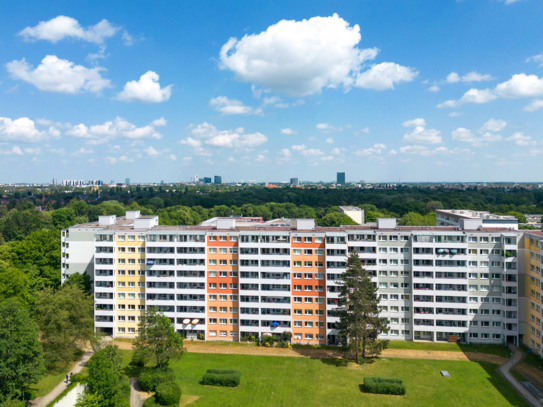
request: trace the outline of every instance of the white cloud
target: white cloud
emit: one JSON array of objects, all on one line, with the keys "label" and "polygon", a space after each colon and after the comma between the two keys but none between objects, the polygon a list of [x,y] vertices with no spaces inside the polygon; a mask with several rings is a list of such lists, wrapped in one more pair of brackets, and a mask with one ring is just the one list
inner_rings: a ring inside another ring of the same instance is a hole
[{"label": "white cloud", "polygon": [[505,140],[513,142],[517,145],[520,146],[526,146],[535,145],[536,143],[531,137],[526,135],[525,136],[523,132],[516,132]]},{"label": "white cloud", "polygon": [[127,121],[123,118],[117,116],[114,120],[106,122],[100,125],[94,125],[88,126],[82,123],[71,127],[65,134],[78,138],[94,139],[88,143],[94,145],[102,144],[113,138],[119,137],[131,139],[142,139],[147,138],[160,139],[163,137],[160,133],[156,131],[155,127],[160,126],[165,126],[167,121],[163,118],[157,119],[147,126],[139,127]]},{"label": "white cloud", "polygon": [[124,162],[134,162],[135,160],[131,158],[127,157],[129,156],[124,155],[124,156],[119,157],[119,161]]},{"label": "white cloud", "polygon": [[59,149],[51,149],[48,151],[54,154],[65,155],[65,149],[61,149],[63,148]]},{"label": "white cloud", "polygon": [[452,72],[447,76],[446,81],[448,83],[455,83],[461,81],[461,79],[459,75],[455,72]]},{"label": "white cloud", "polygon": [[404,134],[404,140],[408,142],[416,143],[433,144],[438,144],[442,142],[442,138],[439,131],[435,129],[429,129],[427,130],[422,126],[419,125],[414,128],[412,132]]},{"label": "white cloud", "polygon": [[76,151],[73,153],[71,154],[74,156],[85,155],[94,153],[93,152],[93,150],[91,149],[80,148],[80,149]]},{"label": "white cloud", "polygon": [[435,85],[434,85],[430,87],[429,86],[428,91],[433,92],[439,92],[441,88],[439,86]]},{"label": "white cloud", "polygon": [[526,106],[525,106],[523,110],[529,112],[533,112],[543,108],[543,100],[541,99],[536,99],[531,102],[531,103]]},{"label": "white cloud", "polygon": [[339,132],[351,127],[350,125],[342,126],[339,127],[333,126],[327,123],[320,123],[316,125],[316,128],[322,132],[324,134],[326,134],[334,132]]},{"label": "white cloud", "polygon": [[155,158],[162,154],[158,151],[151,146],[150,146],[146,149],[144,149],[144,152],[150,157]]},{"label": "white cloud", "polygon": [[171,87],[174,85],[169,85],[161,88],[159,81],[159,76],[156,72],[148,71],[140,77],[139,81],[130,81],[125,84],[123,91],[117,94],[116,99],[121,101],[130,102],[137,101],[145,103],[160,103],[169,100],[171,93]]},{"label": "white cloud", "polygon": [[334,158],[334,156],[323,156],[325,157],[321,157],[320,160],[323,161],[332,161]]},{"label": "white cloud", "polygon": [[502,120],[491,119],[485,123],[479,131],[480,133],[491,132],[498,132],[502,130],[506,127],[507,123],[506,121]]},{"label": "white cloud", "polygon": [[359,74],[354,85],[354,86],[368,89],[383,90],[394,89],[394,85],[403,82],[411,82],[418,74],[418,72],[412,68],[399,65],[395,63],[388,62],[384,62],[379,64],[373,65],[370,69]]},{"label": "white cloud", "polygon": [[174,154],[170,154],[168,157],[168,159],[172,161],[176,161],[177,159],[177,158]]},{"label": "white cloud", "polygon": [[284,128],[286,129],[281,129],[281,133],[286,135],[290,135],[297,134],[297,131],[294,130],[290,128]]},{"label": "white cloud", "polygon": [[252,107],[246,106],[240,101],[233,99],[229,99],[224,96],[219,96],[210,100],[209,104],[213,107],[218,111],[225,115],[246,114],[262,114],[262,108],[253,109]]},{"label": "white cloud", "polygon": [[[486,132],[479,137],[473,134],[469,129],[463,128],[458,128],[452,132],[452,139],[455,141],[469,143],[474,147],[480,147],[488,145],[489,143],[497,141],[501,139],[501,136],[493,134]],[[485,127],[483,125],[482,131]]]},{"label": "white cloud", "polygon": [[426,123],[424,119],[422,118],[415,118],[417,119],[408,120],[404,122],[403,121],[403,126],[406,127],[417,126],[421,126],[425,127],[426,125]]},{"label": "white cloud", "polygon": [[386,149],[386,146],[383,144],[374,144],[374,146],[372,147],[356,151],[354,155],[361,156],[371,156],[381,154],[382,150]]},{"label": "white cloud", "polygon": [[180,141],[180,143],[192,146],[195,150],[195,153],[201,155],[211,155],[209,151],[203,149],[204,145],[212,147],[225,148],[234,148],[244,150],[250,150],[263,144],[268,140],[266,136],[258,132],[250,134],[245,134],[243,128],[239,128],[234,130],[219,130],[211,124],[205,122],[195,126],[193,125],[189,126],[189,134],[192,136]]},{"label": "white cloud", "polygon": [[126,46],[130,46],[133,45],[133,38],[125,29],[122,34],[122,39],[123,41]]},{"label": "white cloud", "polygon": [[334,142],[333,138],[330,137],[326,139],[326,143],[331,144],[335,143]]},{"label": "white cloud", "polygon": [[472,154],[471,150],[467,149],[459,149],[457,148],[453,149],[449,149],[443,146],[435,148],[434,150],[429,149],[428,147],[419,145],[412,145],[408,146],[400,147],[400,152],[403,154],[410,154],[426,156],[431,156],[437,154],[449,155],[460,154],[466,155],[467,154]]},{"label": "white cloud", "polygon": [[41,153],[41,148],[25,148],[24,151],[27,154],[36,155],[40,155]]},{"label": "white cloud", "polygon": [[278,154],[278,161],[282,162],[283,161],[288,161],[292,158],[292,154],[290,150],[287,148],[282,148]]},{"label": "white cloud", "polygon": [[12,154],[19,155],[23,155],[23,153],[20,147],[16,146],[14,146],[11,151]]},{"label": "white cloud", "polygon": [[50,135],[43,131],[39,131],[35,126],[35,122],[27,117],[23,117],[18,119],[13,120],[5,117],[0,117],[0,141],[9,142],[35,143],[49,139]]},{"label": "white cloud", "polygon": [[497,98],[497,97],[492,90],[488,89],[481,90],[477,89],[470,89],[458,100],[449,100],[437,105],[438,108],[448,107],[449,108],[453,108],[468,103],[474,103],[481,104],[486,103],[493,100]]},{"label": "white cloud", "polygon": [[344,154],[347,150],[346,148],[334,148],[331,152],[332,155],[340,155]]},{"label": "white cloud", "polygon": [[446,82],[449,83],[465,82],[466,83],[477,82],[493,80],[494,78],[489,74],[481,74],[477,72],[473,71],[468,73],[461,77],[455,72],[451,72],[446,78]]},{"label": "white cloud", "polygon": [[294,151],[301,151],[306,149],[306,146],[304,145],[294,145],[290,148]]},{"label": "white cloud", "polygon": [[531,57],[527,58],[526,62],[534,62],[539,63],[538,67],[543,67],[543,53],[537,55],[535,55]]},{"label": "white cloud", "polygon": [[449,116],[452,117],[458,117],[462,115],[464,113],[460,112],[455,112],[457,111],[449,113]]},{"label": "white cloud", "polygon": [[106,157],[106,161],[111,164],[115,164],[117,162],[117,158],[113,157]]},{"label": "white cloud", "polygon": [[318,157],[324,155],[324,153],[319,149],[304,149],[299,153],[305,157]]},{"label": "white cloud", "polygon": [[87,68],[80,65],[76,65],[70,61],[58,58],[54,55],[47,55],[35,69],[23,59],[20,61],[13,61],[6,64],[7,69],[13,79],[20,80],[30,83],[40,90],[54,92],[74,94],[84,91],[95,93],[101,92],[103,88],[111,87],[110,80],[101,77],[100,72],[106,69],[99,67]]},{"label": "white cloud", "polygon": [[447,107],[456,107],[468,103],[476,103],[480,104],[489,102],[498,98],[498,97],[507,98],[538,97],[543,95],[543,79],[535,75],[527,75],[523,73],[514,75],[511,79],[505,82],[499,84],[493,89],[471,89],[464,94],[459,100],[449,100],[437,105],[438,108]]},{"label": "white cloud", "polygon": [[116,27],[112,25],[105,19],[93,26],[83,28],[75,18],[60,15],[48,21],[42,21],[33,27],[27,27],[17,34],[28,41],[45,40],[55,43],[66,38],[70,38],[82,40],[97,44],[101,44],[105,39],[113,36],[118,31],[120,27]]},{"label": "white cloud", "polygon": [[[360,49],[356,47],[361,39],[359,25],[351,26],[344,20],[335,14],[329,17],[314,17],[303,21],[282,20],[258,34],[246,35],[241,39],[232,38],[220,49],[220,69],[230,69],[235,73],[239,80],[262,86],[275,92],[283,92],[291,96],[305,96],[320,92],[323,87],[335,88],[342,86],[347,89],[352,86],[363,86],[378,89],[391,88],[389,83],[404,79],[405,73],[384,72],[385,65],[379,64],[369,70],[373,72],[362,77],[360,84],[356,83],[365,61],[373,60],[379,52],[378,48]],[[402,71],[411,69],[397,66]]]},{"label": "white cloud", "polygon": [[509,80],[496,86],[496,94],[502,97],[509,98],[532,97],[543,96],[543,78],[539,78],[535,75],[516,74]]},{"label": "white cloud", "polygon": [[255,160],[258,162],[261,162],[265,160],[265,156],[261,154],[259,154]]},{"label": "white cloud", "polygon": [[399,153],[395,150],[393,149],[389,151],[389,155],[396,155]]}]

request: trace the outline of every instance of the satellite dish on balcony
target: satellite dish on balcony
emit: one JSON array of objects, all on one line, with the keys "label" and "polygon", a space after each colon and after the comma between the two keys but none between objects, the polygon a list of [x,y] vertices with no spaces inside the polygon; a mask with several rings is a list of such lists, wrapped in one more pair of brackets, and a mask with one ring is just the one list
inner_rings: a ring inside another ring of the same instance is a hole
[{"label": "satellite dish on balcony", "polygon": [[182,321],[185,325],[190,323],[190,319],[186,318],[188,319],[185,319]]},{"label": "satellite dish on balcony", "polygon": [[192,324],[194,325],[198,323],[199,321],[199,319],[193,319],[191,323]]}]

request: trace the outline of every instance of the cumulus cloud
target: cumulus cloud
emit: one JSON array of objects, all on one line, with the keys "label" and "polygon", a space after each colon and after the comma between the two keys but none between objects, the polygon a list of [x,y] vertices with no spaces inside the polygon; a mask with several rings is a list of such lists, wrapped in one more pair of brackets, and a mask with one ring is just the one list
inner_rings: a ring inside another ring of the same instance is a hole
[{"label": "cumulus cloud", "polygon": [[402,123],[404,127],[419,126],[425,127],[426,125],[426,123],[424,119],[422,118],[415,118],[417,119],[408,120]]},{"label": "cumulus cloud", "polygon": [[437,85],[434,85],[430,87],[429,86],[428,91],[433,92],[439,92],[441,88]]},{"label": "cumulus cloud", "polygon": [[485,123],[479,131],[480,133],[489,132],[498,132],[502,130],[506,127],[507,123],[506,121],[502,120],[491,119]]},{"label": "cumulus cloud", "polygon": [[459,149],[457,148],[453,149],[449,149],[445,147],[438,147],[432,150],[425,146],[417,145],[411,145],[405,146],[400,148],[400,152],[403,154],[409,154],[426,156],[430,156],[438,154],[448,155],[457,154],[472,154],[471,150],[467,149]]},{"label": "cumulus cloud", "polygon": [[88,149],[81,147],[83,148],[81,148],[73,153],[71,154],[74,156],[85,155],[94,153],[92,149]]},{"label": "cumulus cloud", "polygon": [[294,145],[290,148],[294,151],[301,151],[306,149],[306,146],[302,144],[303,145]]},{"label": "cumulus cloud", "polygon": [[229,99],[224,96],[219,96],[210,100],[209,104],[224,115],[247,114],[245,115],[254,114],[262,114],[262,108],[253,109],[252,107],[246,106],[240,101],[233,99]]},{"label": "cumulus cloud", "polygon": [[188,145],[194,148],[196,154],[207,156],[211,155],[210,151],[205,149],[205,147],[228,148],[233,148],[243,150],[250,150],[267,142],[268,138],[265,135],[258,132],[249,134],[245,134],[244,129],[240,128],[233,130],[219,130],[214,126],[206,122],[198,125],[191,125],[188,129],[190,136],[185,139],[180,141],[181,144]]},{"label": "cumulus cloud", "polygon": [[160,139],[163,137],[154,127],[167,125],[164,118],[157,119],[150,124],[142,127],[137,126],[120,117],[116,117],[114,120],[106,122],[102,124],[88,126],[82,123],[71,127],[66,133],[67,135],[78,138],[92,139],[89,144],[97,145],[102,144],[111,139],[119,137],[130,139],[142,139],[147,138]]},{"label": "cumulus cloud", "polygon": [[525,106],[523,110],[529,112],[533,112],[543,108],[543,100],[541,99],[536,99],[531,102],[531,103],[526,106]]},{"label": "cumulus cloud", "polygon": [[284,128],[286,129],[281,129],[281,133],[286,135],[290,135],[297,134],[297,131],[294,130],[290,128]]},{"label": "cumulus cloud", "polygon": [[174,85],[169,85],[161,88],[159,81],[159,76],[156,72],[148,71],[140,77],[139,81],[130,81],[125,84],[123,91],[117,94],[116,99],[121,101],[130,102],[138,101],[144,103],[160,103],[169,100],[171,93],[171,87]]},{"label": "cumulus cloud", "polygon": [[40,142],[57,136],[38,130],[34,121],[26,117],[13,120],[5,117],[0,117],[0,141],[9,142],[34,143]]},{"label": "cumulus cloud", "polygon": [[83,91],[95,93],[99,93],[105,88],[111,87],[110,80],[102,78],[100,72],[106,70],[100,67],[88,68],[80,65],[76,65],[71,61],[60,59],[54,55],[47,55],[35,69],[23,59],[19,61],[15,60],[6,64],[7,69],[13,79],[27,82],[33,85],[40,90],[44,91],[75,94]]},{"label": "cumulus cloud", "polygon": [[463,82],[468,83],[485,81],[489,81],[495,79],[489,74],[481,74],[477,72],[473,71],[468,73],[461,77],[455,72],[452,72],[447,76],[446,81],[448,83],[452,83]]},{"label": "cumulus cloud", "polygon": [[386,146],[383,144],[374,144],[373,147],[368,148],[356,151],[354,155],[361,156],[371,156],[381,154],[382,150],[386,149]]},{"label": "cumulus cloud", "polygon": [[535,145],[536,143],[531,137],[526,135],[525,136],[523,132],[516,132],[505,140],[513,142],[517,145],[520,146],[526,146]]},{"label": "cumulus cloud", "polygon": [[497,141],[501,139],[501,136],[485,132],[481,136],[477,136],[468,129],[464,128],[458,128],[452,132],[452,139],[455,141],[469,143],[474,147],[480,147],[488,145],[489,143]]},{"label": "cumulus cloud", "polygon": [[115,164],[117,162],[117,158],[113,157],[106,157],[106,161],[111,164]]},{"label": "cumulus cloud", "polygon": [[290,96],[305,96],[320,92],[324,87],[335,88],[342,86],[346,89],[357,86],[382,90],[391,88],[393,84],[412,76],[414,71],[409,68],[390,63],[375,65],[365,75],[360,73],[366,61],[375,59],[379,51],[377,48],[361,49],[357,47],[361,39],[359,25],[352,26],[336,14],[329,17],[314,17],[303,21],[282,20],[258,34],[246,35],[241,39],[231,38],[220,50],[220,68],[232,70],[239,80],[262,86],[275,92],[283,92]]},{"label": "cumulus cloud", "polygon": [[418,119],[409,120],[403,123],[404,126],[407,127],[415,126],[411,132],[404,134],[404,141],[411,143],[436,144],[442,143],[442,138],[439,131],[435,129],[425,129],[426,124],[424,119],[420,118],[416,118]]},{"label": "cumulus cloud", "polygon": [[106,38],[112,37],[121,28],[113,25],[104,19],[95,25],[83,28],[76,19],[61,15],[47,21],[42,21],[33,27],[27,27],[18,33],[18,35],[29,41],[46,40],[55,43],[64,39],[69,38],[76,39],[98,44],[102,44]]},{"label": "cumulus cloud", "polygon": [[320,123],[316,125],[316,128],[324,134],[326,134],[334,132],[340,132],[346,129],[351,127],[350,125],[342,126],[333,126],[327,123]]},{"label": "cumulus cloud", "polygon": [[394,89],[394,85],[404,82],[411,82],[418,74],[418,72],[412,68],[399,65],[395,63],[384,62],[379,64],[373,65],[370,69],[359,74],[357,78],[354,86],[368,89],[383,90]]},{"label": "cumulus cloud", "polygon": [[527,75],[525,73],[513,75],[511,79],[505,82],[499,84],[493,89],[471,89],[464,94],[459,100],[449,100],[437,105],[438,108],[447,107],[456,107],[468,103],[476,103],[480,104],[489,102],[498,98],[511,98],[534,97],[543,96],[543,79],[535,75]]},{"label": "cumulus cloud", "polygon": [[330,137],[326,139],[326,143],[331,144],[335,143],[334,142],[333,138]]},{"label": "cumulus cloud", "polygon": [[526,62],[535,62],[539,64],[538,66],[541,67],[543,67],[543,53],[540,54],[536,55],[535,55],[531,57],[527,58]]},{"label": "cumulus cloud", "polygon": [[305,157],[319,157],[325,154],[319,149],[305,149],[301,151],[300,154]]}]

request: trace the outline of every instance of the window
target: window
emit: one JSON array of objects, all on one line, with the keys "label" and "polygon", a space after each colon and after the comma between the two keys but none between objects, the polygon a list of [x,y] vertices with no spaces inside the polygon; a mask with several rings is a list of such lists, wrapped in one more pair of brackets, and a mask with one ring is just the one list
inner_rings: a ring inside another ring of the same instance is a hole
[{"label": "window", "polygon": [[[294,327],[300,327],[301,329],[302,325],[302,321],[294,321]],[[301,340],[301,337],[300,338]]]},{"label": "window", "polygon": [[304,237],[304,243],[312,243],[312,237]]},{"label": "window", "polygon": [[293,300],[294,303],[302,303],[302,297],[294,297]]},{"label": "window", "polygon": [[120,328],[119,326],[118,331],[118,333],[125,333],[125,328]]},{"label": "window", "polygon": [[209,295],[209,300],[212,301],[216,301],[217,299],[217,295]]},{"label": "window", "polygon": [[302,286],[300,285],[294,285],[294,291],[301,291]]},{"label": "window", "polygon": [[315,249],[315,255],[323,255],[323,249]]},{"label": "window", "polygon": [[302,242],[302,238],[299,236],[294,236],[293,238],[293,242],[296,243],[300,243]]},{"label": "window", "polygon": [[323,243],[323,237],[315,237],[315,239],[314,243]]},{"label": "window", "polygon": [[212,289],[217,289],[217,283],[209,283],[209,288]]},{"label": "window", "polygon": [[217,260],[215,259],[210,259],[209,261],[209,265],[211,265],[216,266],[217,264]]},{"label": "window", "polygon": [[209,253],[211,254],[215,254],[217,253],[217,249],[215,248],[209,248]]},{"label": "window", "polygon": [[477,279],[478,277],[477,273],[469,273],[469,279]]},{"label": "window", "polygon": [[145,236],[143,235],[139,235],[138,237],[138,241],[145,241]]},{"label": "window", "polygon": [[305,340],[313,340],[313,334],[305,334]]},{"label": "window", "polygon": [[209,336],[212,337],[216,337],[217,335],[217,331],[215,330],[211,331],[209,331]]},{"label": "window", "polygon": [[209,324],[217,324],[217,319],[215,318],[209,318]]},{"label": "window", "polygon": [[220,283],[219,285],[219,289],[227,289],[227,283]]},{"label": "window", "polygon": [[119,235],[118,237],[118,241],[125,241],[125,236],[123,236]]}]

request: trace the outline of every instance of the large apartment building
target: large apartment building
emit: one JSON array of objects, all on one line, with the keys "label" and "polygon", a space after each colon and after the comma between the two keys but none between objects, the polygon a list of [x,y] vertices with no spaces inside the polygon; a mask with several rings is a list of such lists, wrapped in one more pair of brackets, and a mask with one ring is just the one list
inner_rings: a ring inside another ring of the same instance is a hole
[{"label": "large apartment building", "polygon": [[485,228],[475,222],[466,223],[463,228],[456,226],[417,227],[397,226],[395,219],[378,219],[377,225],[361,225],[332,228],[315,226],[313,219],[279,219],[265,222],[258,218],[213,218],[197,226],[161,226],[157,216],[142,216],[135,210],[124,217],[102,216],[99,221],[74,226],[62,231],[62,277],[87,271],[94,278],[95,314],[95,329],[120,337],[135,337],[138,323],[147,307],[157,307],[172,319],[177,331],[187,337],[237,341],[246,336],[277,335],[285,331],[292,332],[294,343],[337,344],[336,318],[332,312],[337,305],[339,293],[338,281],[346,270],[346,256],[353,252],[358,254],[379,290],[382,314],[390,320],[390,330],[383,339],[448,341],[451,335],[468,342],[491,343],[523,342],[541,355],[541,251],[543,247],[543,232],[525,232],[507,228]]}]

